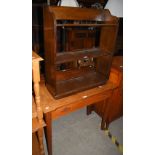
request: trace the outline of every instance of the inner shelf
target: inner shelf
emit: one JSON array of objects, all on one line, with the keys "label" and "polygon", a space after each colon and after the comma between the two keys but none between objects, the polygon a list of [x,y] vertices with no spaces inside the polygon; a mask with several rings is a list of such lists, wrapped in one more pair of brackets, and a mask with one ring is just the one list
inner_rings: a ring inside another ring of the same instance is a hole
[{"label": "inner shelf", "polygon": [[102,74],[101,74],[97,72],[89,72],[89,73],[82,76],[66,80],[57,81],[56,84],[56,93],[55,98],[59,98],[64,97],[70,94],[85,90],[86,89],[93,88],[93,87],[101,85],[106,83],[107,79],[107,77]]},{"label": "inner shelf", "polygon": [[69,52],[65,52],[57,53],[56,56],[56,64],[59,64],[72,61],[77,60],[81,58],[89,57],[89,58],[93,57],[94,58],[106,55],[108,55],[111,53],[109,52],[105,50],[105,51],[99,48],[91,48],[93,49],[78,50]]}]

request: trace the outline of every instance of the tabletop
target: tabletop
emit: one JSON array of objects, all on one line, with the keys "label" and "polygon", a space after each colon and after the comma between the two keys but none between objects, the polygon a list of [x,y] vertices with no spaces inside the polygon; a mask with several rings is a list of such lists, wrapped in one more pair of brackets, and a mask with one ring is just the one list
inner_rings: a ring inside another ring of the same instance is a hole
[{"label": "tabletop", "polygon": [[[106,84],[100,86],[84,91],[71,95],[70,96],[59,99],[54,99],[54,97],[50,94],[45,85],[43,82],[41,82],[40,87],[40,94],[41,102],[44,114],[45,113],[52,111],[53,111],[67,105],[72,104],[86,100],[96,95],[102,94],[109,91],[110,90],[114,89],[118,86],[117,85],[109,80]],[[98,95],[98,100],[100,99]]]}]

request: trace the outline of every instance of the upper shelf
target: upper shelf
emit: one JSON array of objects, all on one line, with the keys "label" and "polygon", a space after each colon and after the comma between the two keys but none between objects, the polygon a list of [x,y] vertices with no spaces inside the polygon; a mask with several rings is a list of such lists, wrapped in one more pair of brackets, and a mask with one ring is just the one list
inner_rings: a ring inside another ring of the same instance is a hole
[{"label": "upper shelf", "polygon": [[58,24],[55,26],[61,27],[65,27],[63,26],[70,27],[83,26],[90,27],[90,26],[94,27],[107,26],[116,26],[116,24],[83,24],[77,23],[79,24]]},{"label": "upper shelf", "polygon": [[111,54],[111,53],[105,50],[101,50],[100,48],[91,48],[93,49],[89,49],[77,51],[65,52],[57,53],[56,58],[56,64],[60,64],[63,63],[77,60],[81,58],[85,58],[89,57],[89,58],[93,57],[94,58],[102,56]]}]

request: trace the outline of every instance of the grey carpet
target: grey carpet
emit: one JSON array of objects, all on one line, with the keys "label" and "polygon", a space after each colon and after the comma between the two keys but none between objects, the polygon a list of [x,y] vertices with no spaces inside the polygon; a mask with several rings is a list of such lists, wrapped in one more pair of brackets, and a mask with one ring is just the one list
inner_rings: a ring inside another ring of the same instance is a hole
[{"label": "grey carpet", "polygon": [[[87,117],[86,112],[86,108],[82,109],[72,113],[53,121],[53,155],[120,155],[120,154],[117,148],[111,141],[108,136],[107,137],[101,129],[100,131],[100,127],[101,119],[97,114],[93,113]],[[109,129],[113,136],[117,137],[118,142],[123,145],[123,118],[120,118],[110,124]],[[47,150],[46,153],[47,155]]]}]

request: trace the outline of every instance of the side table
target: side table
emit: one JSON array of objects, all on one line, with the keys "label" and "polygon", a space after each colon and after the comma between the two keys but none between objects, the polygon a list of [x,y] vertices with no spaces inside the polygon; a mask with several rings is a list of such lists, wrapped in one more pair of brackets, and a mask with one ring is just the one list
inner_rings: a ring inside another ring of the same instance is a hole
[{"label": "side table", "polygon": [[99,86],[95,88],[91,89],[81,92],[75,94],[70,96],[55,100],[50,93],[48,91],[44,83],[45,82],[41,82],[40,88],[41,102],[43,107],[43,111],[46,125],[45,130],[45,134],[47,142],[47,146],[49,155],[52,155],[52,120],[56,119],[69,113],[77,110],[86,106],[91,105],[98,102],[104,101],[112,96],[113,90],[116,89],[117,85],[114,80],[117,75],[113,74],[111,74],[108,82],[104,85]]}]

